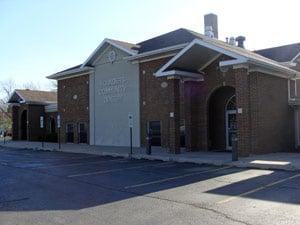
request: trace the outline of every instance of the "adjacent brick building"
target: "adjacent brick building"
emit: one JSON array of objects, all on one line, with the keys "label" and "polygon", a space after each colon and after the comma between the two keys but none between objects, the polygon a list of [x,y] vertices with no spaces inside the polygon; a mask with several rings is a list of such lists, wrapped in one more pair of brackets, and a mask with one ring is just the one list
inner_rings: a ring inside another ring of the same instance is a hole
[{"label": "adjacent brick building", "polygon": [[[51,141],[57,141],[57,93],[55,92],[40,91],[25,89],[27,90],[15,90],[9,100],[11,115],[12,113],[12,139],[15,140],[40,141],[42,140]],[[43,121],[43,129],[41,126],[41,116]]]}]

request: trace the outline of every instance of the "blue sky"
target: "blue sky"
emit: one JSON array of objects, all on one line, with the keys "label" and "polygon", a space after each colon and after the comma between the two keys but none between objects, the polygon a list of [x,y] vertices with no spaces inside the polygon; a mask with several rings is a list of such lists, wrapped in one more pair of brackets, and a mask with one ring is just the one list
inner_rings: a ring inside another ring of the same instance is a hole
[{"label": "blue sky", "polygon": [[172,30],[182,27],[188,28],[203,33],[203,15],[212,12],[218,14],[219,20],[219,38],[223,40],[228,36],[245,35],[247,39],[245,44],[248,49],[258,49],[292,43],[300,42],[299,13],[300,5],[297,0],[274,1],[218,0],[149,0],[145,1],[129,0],[112,0],[108,1],[96,0],[0,0],[0,81],[11,77],[20,85],[27,82],[37,82],[42,88],[48,88],[48,82],[44,77],[66,68],[82,63],[101,42],[106,37],[135,43]]}]

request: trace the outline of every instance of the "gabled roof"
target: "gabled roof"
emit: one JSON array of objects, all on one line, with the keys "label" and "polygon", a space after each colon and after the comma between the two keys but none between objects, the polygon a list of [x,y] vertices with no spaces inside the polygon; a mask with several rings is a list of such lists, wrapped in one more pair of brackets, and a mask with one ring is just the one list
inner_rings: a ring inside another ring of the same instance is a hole
[{"label": "gabled roof", "polygon": [[[174,51],[174,55],[179,51],[185,48],[196,40],[202,41],[208,44],[231,54],[237,55],[243,58],[261,65],[262,66],[273,67],[278,70],[287,71],[291,73],[294,71],[274,60],[278,60],[278,58],[271,57],[273,54],[264,54],[268,52],[275,52],[275,50],[262,50],[254,52],[235,46],[230,45],[223,41],[207,37],[205,35],[183,28],[181,28],[136,44],[109,39],[105,39],[82,65],[70,68],[50,76],[47,78],[57,79],[60,77],[67,77],[71,74],[81,74],[90,72],[92,69],[90,66],[94,60],[98,57],[102,50],[110,44],[126,52],[130,55],[127,59],[131,60],[140,59],[147,56],[147,57],[165,52]],[[288,54],[290,58],[293,54],[295,57],[298,47],[300,48],[300,43],[289,46],[283,48],[286,53],[286,58]],[[280,60],[284,60],[282,56]],[[294,47],[293,51],[290,49]]]},{"label": "gabled roof", "polygon": [[110,39],[104,39],[102,42],[87,59],[81,66],[81,68],[83,68],[90,65],[90,63],[94,61],[101,53],[101,52],[106,46],[111,45],[129,54],[130,55],[134,55],[138,53],[139,46],[135,44],[130,43],[116,40]]},{"label": "gabled roof", "polygon": [[300,52],[300,43],[294,43],[296,44],[292,44],[281,46],[270,48],[265,49],[257,50],[254,52],[256,53],[270,59],[280,62],[289,62],[293,60]]},{"label": "gabled roof", "polygon": [[183,28],[181,28],[167,33],[147,40],[139,43],[138,42],[139,47],[140,45],[139,54],[164,48],[172,46],[191,42],[192,41],[196,38],[196,36],[188,30]]},{"label": "gabled roof", "polygon": [[55,74],[64,73],[75,69],[79,69],[80,68],[82,64],[81,64],[74,66],[58,72]]},{"label": "gabled roof", "polygon": [[56,92],[48,91],[43,91],[24,89],[16,89],[10,98],[8,102],[9,103],[38,103],[43,104],[56,103],[57,101],[57,94]]},{"label": "gabled roof", "polygon": [[56,73],[46,77],[49,79],[62,79],[67,78],[71,75],[78,74],[84,74],[88,73],[92,71],[92,67],[89,67],[92,63],[101,53],[108,45],[111,45],[125,52],[131,56],[137,54],[139,47],[138,45],[126,42],[110,39],[104,39],[102,42],[87,59],[84,63],[67,69]]}]

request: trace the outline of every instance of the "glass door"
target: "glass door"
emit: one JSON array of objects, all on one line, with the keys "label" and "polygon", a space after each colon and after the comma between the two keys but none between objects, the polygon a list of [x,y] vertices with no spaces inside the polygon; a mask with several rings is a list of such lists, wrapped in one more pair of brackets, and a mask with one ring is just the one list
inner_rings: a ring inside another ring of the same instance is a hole
[{"label": "glass door", "polygon": [[236,114],[236,110],[227,110],[226,113],[226,149],[228,150],[232,150],[232,142],[233,138],[235,138],[237,134],[237,127]]}]

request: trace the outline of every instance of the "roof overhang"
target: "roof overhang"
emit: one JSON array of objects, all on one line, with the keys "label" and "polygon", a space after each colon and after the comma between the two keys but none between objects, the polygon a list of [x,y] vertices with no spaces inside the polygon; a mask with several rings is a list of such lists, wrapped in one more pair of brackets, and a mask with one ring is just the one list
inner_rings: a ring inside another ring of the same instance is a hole
[{"label": "roof overhang", "polygon": [[72,77],[80,76],[88,74],[92,72],[93,72],[93,67],[92,67],[84,66],[86,67],[81,67],[70,70],[68,70],[63,72],[52,74],[54,75],[47,76],[48,79],[61,80],[66,79]]},{"label": "roof overhang", "polygon": [[229,68],[238,68],[243,67],[251,69],[251,71],[262,71],[269,74],[286,78],[291,78],[300,77],[300,73],[296,71],[272,61],[266,60],[260,60],[253,57],[249,54],[247,56],[247,52],[241,51],[244,54],[239,54],[236,48],[231,51],[229,47],[227,46],[222,47],[220,44],[205,40],[195,39],[159,69],[155,74],[157,76],[161,76],[168,73],[165,72],[176,70],[185,71],[195,73],[203,72],[203,70],[216,60],[222,55],[226,55],[228,58],[227,60],[219,61],[219,65],[220,69],[225,71]]}]

